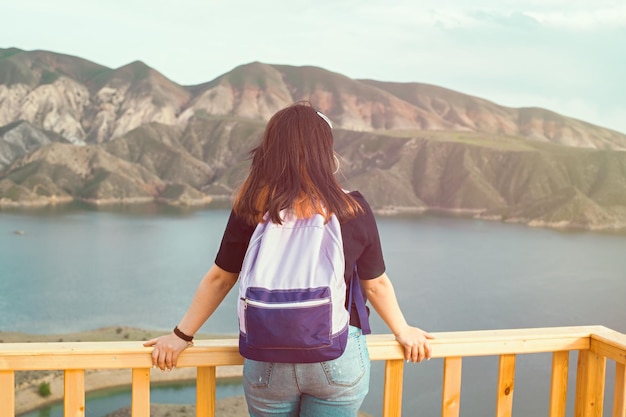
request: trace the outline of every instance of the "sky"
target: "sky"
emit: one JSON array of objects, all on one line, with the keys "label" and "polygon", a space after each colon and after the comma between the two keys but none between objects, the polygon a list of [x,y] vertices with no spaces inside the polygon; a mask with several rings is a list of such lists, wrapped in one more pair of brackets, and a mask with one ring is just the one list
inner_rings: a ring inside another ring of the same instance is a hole
[{"label": "sky", "polygon": [[210,81],[240,65],[258,61],[269,64],[313,65],[356,79],[368,78],[383,81],[428,83],[476,96],[510,107],[542,107],[561,114],[626,133],[626,0],[322,0],[310,1],[286,0],[19,0],[0,0],[0,48],[16,47],[27,50],[45,50],[77,56],[114,69],[139,59],[181,85],[192,85]]}]

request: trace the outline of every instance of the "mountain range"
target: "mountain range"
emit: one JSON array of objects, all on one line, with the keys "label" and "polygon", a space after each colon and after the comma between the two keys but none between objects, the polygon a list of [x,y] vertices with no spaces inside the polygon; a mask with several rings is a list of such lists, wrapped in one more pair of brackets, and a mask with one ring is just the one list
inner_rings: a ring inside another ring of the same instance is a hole
[{"label": "mountain range", "polygon": [[43,51],[0,48],[0,207],[40,206],[78,200],[97,205],[156,201],[166,204],[192,206],[230,197],[246,174],[249,152],[258,141],[270,115],[294,102],[307,99],[333,121],[336,148],[341,160],[340,177],[346,188],[359,189],[378,212],[445,211],[489,219],[541,226],[601,230],[626,230],[626,134],[538,108],[510,108],[476,97],[429,84],[356,80],[318,67],[277,65],[255,62],[243,65],[204,84],[181,86],[138,60],[115,70],[78,57]]}]

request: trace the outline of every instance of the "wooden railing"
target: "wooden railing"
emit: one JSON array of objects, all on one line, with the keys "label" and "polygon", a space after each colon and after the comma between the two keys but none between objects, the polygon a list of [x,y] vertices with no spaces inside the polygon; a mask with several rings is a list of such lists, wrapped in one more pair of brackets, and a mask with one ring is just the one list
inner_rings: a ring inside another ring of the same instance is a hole
[{"label": "wooden railing", "polygon": [[[606,360],[615,361],[615,377],[612,404],[612,417],[626,417],[626,335],[599,326],[529,329],[438,333],[432,342],[434,358],[443,358],[442,417],[458,417],[460,409],[462,362],[464,357],[477,356],[499,356],[499,364],[495,416],[512,416],[516,356],[522,354],[553,352],[549,417],[565,417],[567,395],[574,395],[574,417],[598,417],[603,416]],[[85,369],[132,369],[132,417],[148,417],[150,408],[150,349],[142,347],[140,342],[80,342],[76,343],[0,343],[0,417],[13,417],[15,413],[15,371],[32,370],[65,370],[64,414],[68,417],[84,416],[85,404]],[[216,378],[216,367],[242,364],[235,339],[198,341],[180,356],[178,367],[197,367],[197,390],[204,395],[197,395],[196,413],[198,417],[214,417]],[[391,335],[369,335],[368,344],[371,359],[385,361],[385,375],[382,416],[387,417],[401,416],[403,368],[402,350]],[[575,393],[568,393],[569,351],[578,351]]]}]

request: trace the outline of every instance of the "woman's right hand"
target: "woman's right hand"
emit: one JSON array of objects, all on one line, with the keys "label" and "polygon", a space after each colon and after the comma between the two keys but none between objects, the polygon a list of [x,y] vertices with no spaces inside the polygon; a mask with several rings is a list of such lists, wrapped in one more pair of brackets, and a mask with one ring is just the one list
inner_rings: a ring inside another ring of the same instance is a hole
[{"label": "woman's right hand", "polygon": [[431,334],[416,327],[406,326],[395,335],[396,340],[404,347],[404,357],[406,361],[416,362],[420,363],[424,359],[430,360],[432,352],[429,340],[435,339]]},{"label": "woman's right hand", "polygon": [[152,354],[152,364],[163,371],[167,369],[170,371],[176,366],[180,353],[193,344],[192,342],[187,342],[173,333],[159,337],[146,341],[143,345],[146,347],[154,347]]},{"label": "woman's right hand", "polygon": [[431,355],[431,348],[428,340],[435,337],[416,327],[409,326],[406,321],[398,303],[393,286],[387,275],[384,273],[376,278],[368,280],[364,280],[360,282],[363,288],[367,298],[377,312],[392,331],[396,339],[404,347],[404,357],[406,361],[416,362],[420,362],[424,359],[430,359]]}]

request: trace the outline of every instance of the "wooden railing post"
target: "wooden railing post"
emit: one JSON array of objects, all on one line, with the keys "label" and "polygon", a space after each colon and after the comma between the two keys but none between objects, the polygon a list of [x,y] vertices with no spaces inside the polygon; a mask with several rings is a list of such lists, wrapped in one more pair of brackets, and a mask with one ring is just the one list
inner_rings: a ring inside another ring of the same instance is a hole
[{"label": "wooden railing post", "polygon": [[215,398],[216,390],[216,367],[213,366],[197,367],[196,396],[196,417],[214,417],[215,413],[216,397]]},{"label": "wooden railing post", "polygon": [[133,368],[132,373],[132,386],[131,417],[150,417],[150,368]]},{"label": "wooden railing post", "polygon": [[589,350],[579,350],[578,364],[576,384],[576,398],[574,412],[574,417],[602,417],[605,380],[606,358],[595,353]]},{"label": "wooden railing post", "polygon": [[404,366],[404,362],[401,358],[400,360],[387,360],[385,364],[384,393],[383,391],[383,417],[401,417],[402,401],[403,370]]},{"label": "wooden railing post", "polygon": [[460,403],[462,374],[462,357],[450,357],[444,359],[444,370],[442,396],[442,417],[458,417],[460,413]]},{"label": "wooden railing post", "polygon": [[626,417],[626,365],[622,363],[617,363],[616,368],[613,409],[612,417]]},{"label": "wooden railing post", "polygon": [[14,371],[8,371],[0,370],[0,417],[15,417],[15,378]]},{"label": "wooden railing post", "polygon": [[512,417],[512,411],[514,387],[515,365],[516,358],[514,354],[508,354],[506,355],[501,355],[499,359],[498,390],[496,401],[496,417]]},{"label": "wooden railing post", "polygon": [[553,353],[551,379],[550,408],[549,417],[565,417],[568,385],[569,363],[569,351],[559,351]]},{"label": "wooden railing post", "polygon": [[64,417],[85,417],[85,374],[84,370],[80,369],[78,370],[65,370],[64,377]]}]

